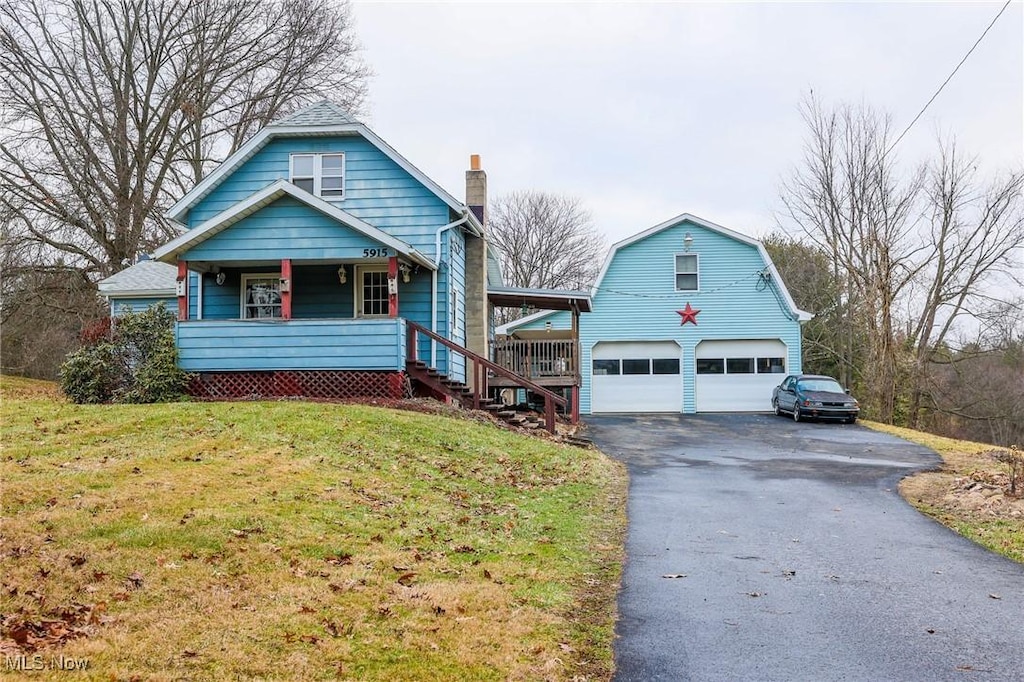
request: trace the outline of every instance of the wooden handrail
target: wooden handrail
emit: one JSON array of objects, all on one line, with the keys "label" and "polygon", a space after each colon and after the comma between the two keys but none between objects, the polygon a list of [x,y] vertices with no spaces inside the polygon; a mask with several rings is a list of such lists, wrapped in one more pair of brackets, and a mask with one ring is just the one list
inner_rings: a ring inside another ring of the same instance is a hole
[{"label": "wooden handrail", "polygon": [[407,358],[414,361],[418,360],[418,352],[417,333],[421,333],[474,362],[474,405],[479,408],[481,398],[486,394],[487,388],[486,383],[487,369],[502,377],[512,380],[518,385],[544,397],[546,424],[547,430],[553,433],[555,421],[555,404],[564,408],[568,405],[566,399],[527,379],[420,325],[407,319],[406,321],[407,329],[412,333],[407,333]]},{"label": "wooden handrail", "polygon": [[490,342],[493,361],[514,372],[531,379],[537,376],[574,377],[578,376],[578,349],[575,339],[501,339]]}]

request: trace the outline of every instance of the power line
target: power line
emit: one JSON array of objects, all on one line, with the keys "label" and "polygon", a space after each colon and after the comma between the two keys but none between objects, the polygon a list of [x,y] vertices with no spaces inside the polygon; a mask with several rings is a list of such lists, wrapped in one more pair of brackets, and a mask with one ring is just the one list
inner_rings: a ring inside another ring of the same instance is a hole
[{"label": "power line", "polygon": [[916,123],[955,75],[969,57],[985,37],[989,31],[1005,11],[1013,0],[1006,0],[1003,6],[981,35],[961,60],[920,111],[886,151],[885,154],[886,157]]}]

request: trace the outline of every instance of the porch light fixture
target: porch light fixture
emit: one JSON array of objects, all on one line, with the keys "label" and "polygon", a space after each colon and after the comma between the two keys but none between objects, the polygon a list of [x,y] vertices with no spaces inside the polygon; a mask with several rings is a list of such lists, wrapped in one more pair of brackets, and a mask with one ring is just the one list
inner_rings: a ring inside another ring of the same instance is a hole
[{"label": "porch light fixture", "polygon": [[221,286],[225,283],[226,279],[226,274],[222,271],[217,273],[215,279],[217,286]]},{"label": "porch light fixture", "polygon": [[683,241],[684,247],[684,252],[690,252],[694,240],[692,234],[689,232],[687,232],[684,237]]},{"label": "porch light fixture", "polygon": [[411,270],[410,266],[402,262],[399,266],[399,271],[401,272],[402,278],[404,283],[410,283]]},{"label": "porch light fixture", "polygon": [[338,268],[337,274],[338,276],[338,280],[340,284],[345,284],[347,281],[347,271],[344,265],[343,265]]}]

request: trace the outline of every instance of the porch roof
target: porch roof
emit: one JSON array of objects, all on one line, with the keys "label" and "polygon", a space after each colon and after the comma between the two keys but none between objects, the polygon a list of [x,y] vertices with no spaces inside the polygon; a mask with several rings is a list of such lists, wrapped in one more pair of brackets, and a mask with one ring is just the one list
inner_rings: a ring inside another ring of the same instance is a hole
[{"label": "porch roof", "polygon": [[582,312],[591,312],[591,296],[589,292],[574,290],[540,289],[513,287],[500,287],[488,286],[488,299],[494,305],[500,307],[519,307],[524,305],[545,310],[571,310],[576,309]]},{"label": "porch roof", "polygon": [[415,264],[434,270],[438,268],[434,262],[407,243],[388,234],[344,210],[298,187],[292,183],[281,179],[264,188],[162,246],[154,252],[154,259],[167,263],[175,262],[182,254],[284,196],[290,196],[306,205],[388,247]]},{"label": "porch roof", "polygon": [[148,260],[144,260],[133,265],[100,281],[97,286],[100,295],[108,297],[120,297],[173,296],[175,292],[177,269],[169,264]]}]

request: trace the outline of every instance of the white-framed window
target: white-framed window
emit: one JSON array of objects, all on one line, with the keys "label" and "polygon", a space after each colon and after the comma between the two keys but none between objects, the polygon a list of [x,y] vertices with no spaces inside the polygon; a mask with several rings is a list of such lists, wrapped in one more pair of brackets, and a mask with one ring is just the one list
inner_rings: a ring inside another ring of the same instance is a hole
[{"label": "white-framed window", "polygon": [[358,317],[388,316],[389,310],[388,275],[386,266],[382,267],[370,267],[358,267],[356,278],[356,309]]},{"label": "white-framed window", "polygon": [[680,291],[699,291],[699,260],[697,254],[675,254],[675,290]]},{"label": "white-framed window", "polygon": [[242,274],[241,279],[241,319],[270,319],[281,318],[282,314],[280,286],[280,273],[262,273],[258,274]]},{"label": "white-framed window", "polygon": [[345,163],[343,153],[296,153],[290,155],[290,181],[297,186],[313,194],[329,200],[340,200],[344,198]]}]

